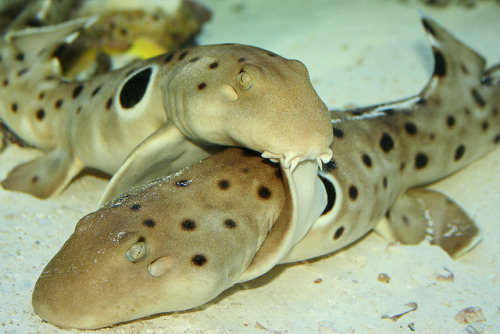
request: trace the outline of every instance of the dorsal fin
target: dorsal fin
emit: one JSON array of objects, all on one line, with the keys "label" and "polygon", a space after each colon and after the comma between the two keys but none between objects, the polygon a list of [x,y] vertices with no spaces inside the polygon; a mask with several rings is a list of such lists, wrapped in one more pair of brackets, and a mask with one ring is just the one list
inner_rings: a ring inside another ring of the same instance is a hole
[{"label": "dorsal fin", "polygon": [[[434,59],[434,68],[432,78],[422,92],[423,97],[431,95],[439,80],[439,86],[455,87],[457,85],[461,85],[464,87],[478,86],[485,68],[486,62],[484,58],[469,47],[458,40],[451,34],[429,17],[421,12],[421,19],[432,48]],[[446,81],[446,85],[442,84]]]},{"label": "dorsal fin", "polygon": [[6,34],[4,38],[4,52],[11,53],[12,56],[23,55],[23,61],[27,64],[31,64],[36,62],[45,61],[53,57],[55,52],[62,44],[66,44],[72,42],[77,37],[79,32],[94,23],[98,17],[87,17],[69,21],[55,25],[43,27],[31,27],[16,31],[11,31]]}]

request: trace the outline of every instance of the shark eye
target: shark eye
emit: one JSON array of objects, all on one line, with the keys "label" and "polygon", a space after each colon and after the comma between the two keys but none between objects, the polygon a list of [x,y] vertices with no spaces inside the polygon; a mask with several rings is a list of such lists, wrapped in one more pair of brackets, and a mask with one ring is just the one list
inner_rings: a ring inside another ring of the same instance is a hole
[{"label": "shark eye", "polygon": [[142,260],[147,256],[148,252],[148,248],[146,243],[142,241],[139,241],[131,246],[127,252],[126,255],[128,260],[132,262],[138,262]]},{"label": "shark eye", "polygon": [[237,81],[240,86],[244,89],[248,89],[252,87],[253,81],[250,75],[247,73],[243,71],[241,72],[240,72],[237,78]]}]

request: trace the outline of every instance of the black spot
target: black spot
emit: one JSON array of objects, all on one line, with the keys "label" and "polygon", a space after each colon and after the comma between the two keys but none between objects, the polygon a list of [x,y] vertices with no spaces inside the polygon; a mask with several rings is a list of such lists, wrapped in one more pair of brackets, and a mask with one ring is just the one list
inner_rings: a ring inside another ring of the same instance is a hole
[{"label": "black spot", "polygon": [[19,61],[23,61],[25,57],[24,53],[20,53],[16,55],[15,58],[15,59]]},{"label": "black spot", "polygon": [[404,161],[400,163],[400,171],[403,171],[405,169],[406,165],[406,164]]},{"label": "black spot", "polygon": [[141,207],[141,205],[137,203],[133,204],[130,208],[132,211],[136,211],[140,209]]},{"label": "black spot", "polygon": [[80,84],[76,86],[73,91],[72,96],[75,99],[80,95],[83,90],[83,84]]},{"label": "black spot", "polygon": [[429,33],[434,36],[436,36],[435,30],[433,28],[426,19],[422,19],[422,22],[425,30]]},{"label": "black spot", "polygon": [[497,134],[494,138],[494,143],[497,144],[500,142],[500,134]]},{"label": "black spot", "polygon": [[485,131],[489,128],[489,123],[486,121],[484,121],[481,126],[482,126],[482,130]]},{"label": "black spot", "polygon": [[63,100],[62,99],[58,99],[55,103],[54,106],[56,109],[60,109],[63,104]]},{"label": "black spot", "polygon": [[9,80],[8,79],[4,79],[2,83],[2,84],[4,87],[8,86],[9,82]]},{"label": "black spot", "polygon": [[38,96],[39,101],[40,100],[43,100],[45,96],[45,93],[44,92],[40,92]]},{"label": "black spot", "polygon": [[387,188],[388,182],[387,176],[386,178],[384,175],[383,182],[383,187],[384,189]]},{"label": "black spot", "polygon": [[342,225],[341,227],[340,227],[335,231],[333,239],[335,240],[339,239],[342,235],[345,229]]},{"label": "black spot", "polygon": [[191,260],[192,263],[198,266],[202,266],[207,262],[207,258],[204,255],[198,254],[194,256],[193,256]]},{"label": "black spot", "polygon": [[38,176],[33,176],[31,180],[32,183],[36,183],[38,180]]},{"label": "black spot", "polygon": [[410,135],[415,135],[417,132],[417,128],[415,124],[411,122],[407,122],[406,124],[405,122],[405,128],[406,132]]},{"label": "black spot", "polygon": [[183,60],[186,56],[188,53],[188,51],[185,51],[179,55],[178,60]]},{"label": "black spot", "polygon": [[27,72],[28,72],[29,69],[28,68],[24,68],[17,72],[17,76],[21,77],[19,76],[21,76]]},{"label": "black spot", "polygon": [[173,53],[168,53],[166,57],[165,58],[164,62],[167,63],[171,61],[173,59],[174,53],[172,52]]},{"label": "black spot", "polygon": [[415,168],[417,169],[421,169],[423,168],[427,165],[428,161],[428,156],[422,153],[418,153],[416,156],[415,161]]},{"label": "black spot", "polygon": [[336,195],[335,188],[331,182],[327,179],[319,175],[320,178],[324,185],[325,189],[327,193],[327,204],[324,210],[321,215],[324,215],[331,211],[334,206],[336,199]]},{"label": "black spot", "polygon": [[202,89],[206,88],[207,84],[203,82],[203,83],[198,84],[197,88],[200,90],[204,90]]},{"label": "black spot", "polygon": [[154,220],[150,219],[148,219],[143,221],[143,225],[149,228],[153,228],[156,224]]},{"label": "black spot", "polygon": [[105,106],[108,111],[110,110],[113,104],[113,97],[111,97],[107,100],[106,105],[107,106]]},{"label": "black spot", "polygon": [[96,96],[101,89],[102,86],[100,86],[96,87],[92,92],[91,95],[92,97]]},{"label": "black spot", "polygon": [[149,67],[137,73],[128,79],[126,83],[122,87],[120,92],[119,99],[121,105],[124,109],[128,109],[133,107],[141,101],[144,96],[150,81],[150,78],[153,70]]},{"label": "black spot", "polygon": [[229,188],[230,186],[230,182],[228,180],[224,179],[219,181],[218,186],[220,189],[225,190]]},{"label": "black spot", "polygon": [[175,185],[179,187],[185,187],[192,183],[191,182],[190,180],[180,180],[175,182]]},{"label": "black spot", "polygon": [[476,89],[472,88],[471,91],[472,96],[477,104],[481,107],[484,107],[486,103],[484,99],[479,93]]},{"label": "black spot", "polygon": [[433,76],[444,77],[446,74],[446,63],[445,59],[443,55],[440,51],[436,50],[434,50],[434,58],[435,62],[434,67],[434,71]]},{"label": "black spot", "polygon": [[214,62],[210,64],[209,67],[210,69],[214,69],[218,67],[219,63],[218,65],[218,62]]},{"label": "black spot", "polygon": [[446,122],[448,127],[451,128],[455,125],[455,119],[452,115],[448,116]]},{"label": "black spot", "polygon": [[242,58],[244,57],[240,58],[239,58],[238,62],[241,62],[239,63],[246,61],[246,58]]},{"label": "black spot", "polygon": [[15,113],[16,113],[18,109],[18,105],[16,103],[12,103],[11,106],[11,111]]},{"label": "black spot", "polygon": [[344,132],[340,129],[333,127],[333,135],[337,138],[343,138],[344,134]]},{"label": "black spot", "polygon": [[462,158],[465,152],[465,147],[464,145],[461,145],[456,149],[455,153],[455,157],[454,155],[455,161],[456,161]]},{"label": "black spot", "polygon": [[181,223],[181,226],[184,231],[185,230],[190,231],[196,229],[196,224],[193,220],[187,219]]},{"label": "black spot", "polygon": [[36,117],[39,121],[43,120],[45,116],[45,112],[44,109],[39,109],[36,113]]},{"label": "black spot", "polygon": [[270,189],[264,186],[261,186],[258,190],[258,196],[263,199],[268,199],[270,198],[272,194]]},{"label": "black spot", "polygon": [[201,58],[199,57],[195,57],[191,59],[190,58],[189,62],[193,63],[199,60]]},{"label": "black spot", "polygon": [[394,145],[393,138],[392,140],[391,136],[385,133],[384,133],[380,141],[380,146],[383,151],[387,153],[391,151],[393,149]]},{"label": "black spot", "polygon": [[363,154],[362,157],[363,162],[367,167],[371,167],[372,166],[372,162],[370,157],[366,154]]},{"label": "black spot", "polygon": [[234,220],[230,219],[226,219],[224,223],[224,224],[226,227],[231,229],[236,227],[236,222]]},{"label": "black spot", "polygon": [[351,187],[350,185],[349,191],[349,195],[350,199],[354,201],[355,200],[357,199],[358,195],[358,191],[356,187],[357,186],[352,185]]}]

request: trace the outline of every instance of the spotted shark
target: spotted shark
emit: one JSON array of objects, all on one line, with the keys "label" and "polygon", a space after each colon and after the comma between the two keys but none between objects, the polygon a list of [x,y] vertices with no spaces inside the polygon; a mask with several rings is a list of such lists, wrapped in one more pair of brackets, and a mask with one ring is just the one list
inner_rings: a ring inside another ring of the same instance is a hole
[{"label": "spotted shark", "polygon": [[230,148],[177,173],[139,185],[117,196],[99,209],[79,220],[73,234],[42,272],[34,288],[32,299],[34,310],[43,320],[64,328],[99,328],[159,313],[189,309],[206,303],[234,284],[250,280],[264,274],[276,265],[313,258],[339,250],[374,229],[393,241],[415,244],[427,239],[455,258],[478,243],[479,231],[475,223],[462,208],[445,194],[425,188],[426,184],[443,178],[500,146],[500,65],[485,70],[485,60],[428,17],[423,17],[422,22],[432,46],[434,69],[431,79],[421,93],[403,100],[343,112],[331,111],[331,130],[334,137],[335,157],[320,171],[313,161],[301,162],[293,173],[247,149]]},{"label": "spotted shark", "polygon": [[[43,151],[43,156],[15,167],[1,184],[6,189],[21,191],[43,198],[56,194],[66,187],[69,182],[86,167],[113,174],[118,172],[116,191],[128,189],[126,182],[137,183],[142,175],[151,175],[158,165],[169,166],[170,173],[195,163],[220,149],[217,145],[243,146],[261,152],[264,157],[276,160],[283,157],[284,166],[292,169],[303,160],[316,160],[320,164],[331,160],[332,152],[330,146],[332,139],[328,110],[313,88],[306,68],[300,61],[286,59],[269,51],[250,46],[234,44],[201,46],[172,52],[132,64],[121,69],[93,77],[86,81],[68,81],[63,78],[58,56],[65,45],[73,41],[80,31],[94,22],[96,18],[81,18],[55,25],[36,28],[31,27],[8,32],[0,43],[0,121],[22,141]],[[138,167],[143,172],[139,176],[136,171]]]}]

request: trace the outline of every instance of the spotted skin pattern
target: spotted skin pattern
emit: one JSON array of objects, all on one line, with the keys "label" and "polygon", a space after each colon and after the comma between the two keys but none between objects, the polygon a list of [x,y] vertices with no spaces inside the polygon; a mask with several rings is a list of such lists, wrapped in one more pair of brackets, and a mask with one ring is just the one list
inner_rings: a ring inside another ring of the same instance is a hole
[{"label": "spotted skin pattern", "polygon": [[60,46],[72,40],[79,31],[92,22],[87,19],[80,19],[53,26],[9,32],[0,44],[0,120],[22,140],[46,152],[42,157],[16,167],[2,183],[3,188],[26,192],[38,197],[45,198],[59,192],[85,167],[97,169],[109,174],[115,174],[130,153],[135,150],[121,171],[122,180],[130,178],[137,174],[136,165],[145,170],[158,164],[170,166],[171,173],[209,156],[213,145],[244,146],[263,153],[265,157],[275,159],[284,158],[285,166],[293,168],[302,160],[316,160],[320,163],[329,161],[332,154],[330,147],[333,137],[329,128],[328,110],[311,85],[307,70],[300,61],[286,59],[268,51],[250,46],[233,44],[204,46],[173,52],[135,63],[122,69],[97,76],[87,81],[69,82],[62,79],[60,65],[56,57]]},{"label": "spotted skin pattern", "polygon": [[[260,276],[277,264],[313,258],[341,249],[374,228],[403,243],[418,243],[425,238],[438,245],[451,256],[458,256],[475,245],[479,230],[466,212],[444,194],[418,187],[445,177],[500,146],[500,66],[484,71],[484,60],[430,19],[423,17],[423,24],[431,40],[435,61],[435,70],[429,83],[419,95],[400,101],[340,113],[332,112],[332,133],[335,137],[335,157],[320,172],[314,171],[321,190],[310,192],[312,182],[298,180],[309,164],[300,164],[293,174],[247,150],[233,148],[219,153],[190,168],[129,190],[81,220],[70,238],[43,271],[34,289],[33,304],[35,312],[45,320],[61,327],[82,328],[99,328],[157,313],[188,309],[207,302],[232,285]],[[317,214],[313,224],[307,226],[305,216]]]}]

